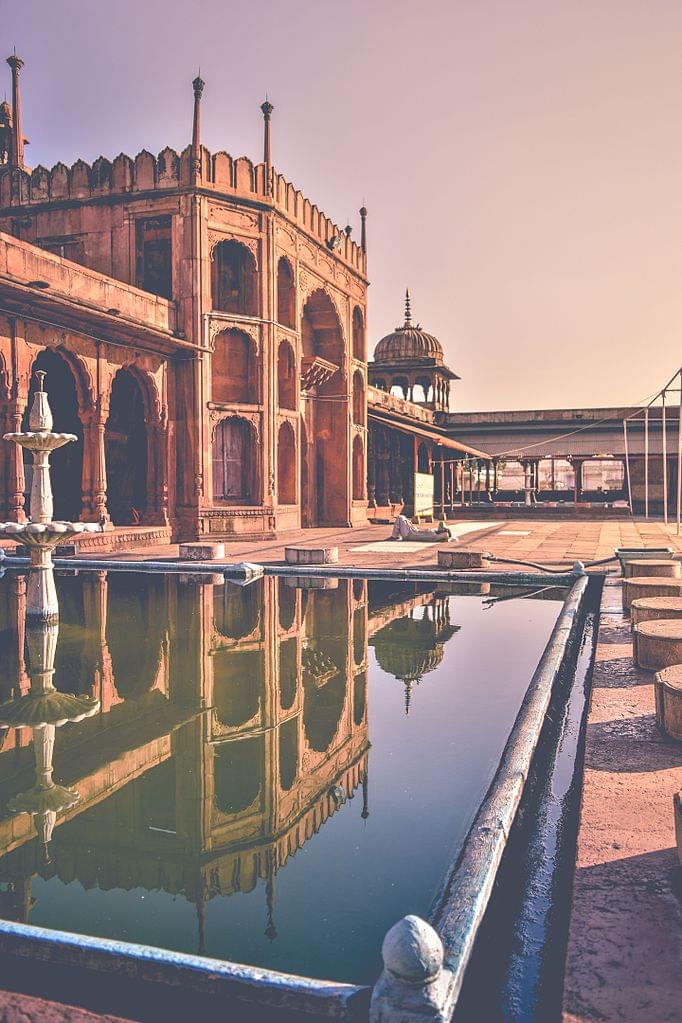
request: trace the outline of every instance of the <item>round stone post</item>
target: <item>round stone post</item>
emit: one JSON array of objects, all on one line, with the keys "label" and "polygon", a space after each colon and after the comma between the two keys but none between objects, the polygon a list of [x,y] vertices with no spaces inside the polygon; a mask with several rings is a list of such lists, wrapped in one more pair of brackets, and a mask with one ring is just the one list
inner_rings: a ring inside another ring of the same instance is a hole
[{"label": "round stone post", "polygon": [[382,946],[384,968],[373,990],[370,1008],[370,1023],[447,1023],[453,1007],[450,998],[452,975],[443,965],[443,945],[436,931],[426,922],[417,916],[409,915],[397,922],[387,933]]},{"label": "round stone post", "polygon": [[26,613],[27,618],[49,623],[53,623],[59,621],[59,608],[55,584],[51,549],[39,546],[30,546],[29,551],[31,563],[28,575],[27,590]]}]

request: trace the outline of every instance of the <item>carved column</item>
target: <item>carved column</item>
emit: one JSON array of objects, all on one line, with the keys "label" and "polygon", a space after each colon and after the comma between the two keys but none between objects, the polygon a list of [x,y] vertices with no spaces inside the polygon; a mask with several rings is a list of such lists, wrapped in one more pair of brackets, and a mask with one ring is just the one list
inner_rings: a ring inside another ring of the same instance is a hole
[{"label": "carved column", "polygon": [[103,404],[89,411],[81,420],[83,429],[82,517],[84,521],[100,522],[104,528],[113,528],[107,507],[107,487],[105,445],[105,426],[109,411]]},{"label": "carved column", "polygon": [[[25,522],[27,518],[24,508],[25,477],[24,473],[23,450],[20,445],[0,441],[0,443],[7,444],[8,452],[6,452],[7,462],[7,513],[10,521]],[[22,395],[14,398],[10,401],[7,411],[7,432],[20,432],[23,416],[27,401],[27,396]]]},{"label": "carved column", "polygon": [[145,420],[147,439],[147,506],[144,518],[145,524],[167,526],[169,522],[168,513],[167,446],[166,418],[162,415],[162,419]]}]

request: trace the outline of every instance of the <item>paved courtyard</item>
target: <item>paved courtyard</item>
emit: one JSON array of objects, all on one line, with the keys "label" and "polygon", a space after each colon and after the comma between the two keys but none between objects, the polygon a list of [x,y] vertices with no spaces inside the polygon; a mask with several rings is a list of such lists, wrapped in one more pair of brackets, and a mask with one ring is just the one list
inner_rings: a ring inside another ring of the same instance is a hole
[{"label": "paved courtyard", "polygon": [[[507,521],[493,520],[476,522],[469,520],[451,524],[460,535],[459,544],[475,550],[486,550],[497,556],[552,565],[580,560],[597,560],[612,555],[617,546],[669,547],[682,553],[682,536],[676,536],[674,525],[666,527],[661,523],[641,520],[532,520],[511,518]],[[442,548],[443,544],[386,542],[392,527],[384,525],[371,525],[355,529],[331,528],[296,530],[272,540],[234,540],[226,543],[226,562],[247,561],[265,564],[283,562],[285,544],[338,546],[340,565],[364,567],[428,567],[437,565],[437,550]],[[174,558],[178,556],[178,544],[140,549],[106,556],[132,560],[140,558]]]}]

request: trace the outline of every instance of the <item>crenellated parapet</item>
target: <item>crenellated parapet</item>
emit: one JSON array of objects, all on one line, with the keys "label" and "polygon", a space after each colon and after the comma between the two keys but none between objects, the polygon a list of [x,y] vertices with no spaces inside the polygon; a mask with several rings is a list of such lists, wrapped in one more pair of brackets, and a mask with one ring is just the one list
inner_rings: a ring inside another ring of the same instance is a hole
[{"label": "crenellated parapet", "polygon": [[159,193],[193,188],[256,203],[263,203],[275,208],[320,243],[361,273],[366,273],[366,253],[351,237],[350,228],[341,228],[312,203],[282,175],[271,169],[268,183],[266,163],[255,164],[246,156],[235,158],[223,151],[212,153],[200,146],[200,172],[194,180],[192,174],[192,147],[188,146],[180,154],[168,146],[156,156],[144,149],[133,158],[121,152],[113,161],[101,156],[90,164],[79,158],[70,167],[60,162],[49,168],[39,165],[33,169],[0,167],[0,209],[20,206],[53,205],[67,202],[84,201],[118,195],[134,196],[138,193]]}]

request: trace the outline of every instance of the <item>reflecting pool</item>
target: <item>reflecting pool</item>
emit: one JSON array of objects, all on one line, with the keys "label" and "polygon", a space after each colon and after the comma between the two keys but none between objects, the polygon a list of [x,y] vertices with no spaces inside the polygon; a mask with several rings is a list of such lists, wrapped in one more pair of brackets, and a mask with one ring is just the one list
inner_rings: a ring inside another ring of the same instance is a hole
[{"label": "reflecting pool", "polygon": [[[25,625],[26,576],[8,571],[0,583],[0,721],[21,723],[0,728],[0,917],[52,928],[137,942],[323,978],[372,984],[380,968],[380,945],[387,928],[407,912],[426,916],[439,881],[460,847],[494,773],[515,716],[566,595],[560,588],[531,591],[488,584],[444,585],[337,579],[312,580],[266,577],[242,587],[218,577],[91,572],[57,575],[60,627]],[[43,700],[27,715],[27,697],[34,698],[42,659],[53,658],[54,718],[67,703],[71,717],[47,723]],[[59,703],[59,693],[80,698]]]}]

